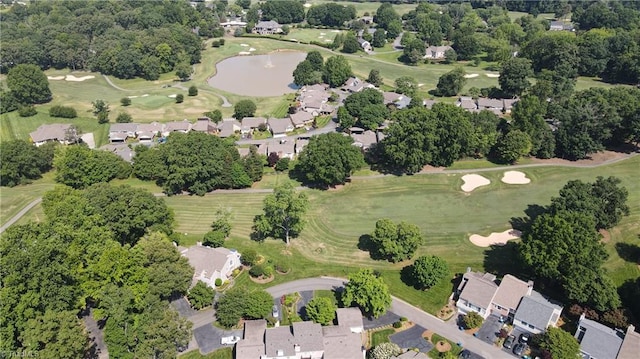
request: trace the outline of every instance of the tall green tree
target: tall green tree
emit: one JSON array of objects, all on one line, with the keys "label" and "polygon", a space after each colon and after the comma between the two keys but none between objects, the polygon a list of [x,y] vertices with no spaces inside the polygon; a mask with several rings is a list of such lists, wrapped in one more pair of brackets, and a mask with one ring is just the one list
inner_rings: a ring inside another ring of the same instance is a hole
[{"label": "tall green tree", "polygon": [[53,163],[56,170],[55,181],[79,189],[85,188],[93,184],[101,182],[108,182],[115,178],[128,178],[131,173],[131,165],[115,154],[106,151],[98,150],[92,150],[85,146],[70,146],[57,148]]},{"label": "tall green tree", "polygon": [[526,155],[530,152],[532,147],[531,140],[528,134],[519,130],[512,130],[499,138],[496,144],[495,152],[499,161],[506,163],[516,163],[522,156]]},{"label": "tall green tree", "polygon": [[431,255],[425,255],[427,256],[422,256],[416,259],[412,266],[411,273],[413,279],[418,287],[422,289],[428,289],[432,287],[448,275],[449,271],[448,265],[442,258]]},{"label": "tall green tree", "polygon": [[296,237],[302,230],[306,222],[303,218],[308,208],[308,199],[305,193],[298,193],[289,182],[274,189],[274,193],[265,197],[263,205],[264,214],[258,215],[254,218],[253,230],[259,239],[263,239],[269,237],[284,239],[286,244],[289,245],[291,237]]},{"label": "tall green tree", "polygon": [[321,53],[317,50],[313,50],[309,52],[308,52],[306,57],[305,60],[310,62],[314,70],[322,72],[324,68],[324,59]]},{"label": "tall green tree", "polygon": [[348,283],[345,286],[341,299],[344,306],[350,306],[355,304],[361,308],[363,312],[376,318],[385,313],[391,304],[391,298],[388,287],[382,278],[378,276],[370,269],[362,269],[357,272],[350,274]]},{"label": "tall green tree", "polygon": [[328,58],[324,67],[323,81],[328,84],[332,87],[337,87],[341,86],[345,83],[348,78],[353,76],[353,73],[351,67],[346,58],[340,55],[332,56],[333,57]]},{"label": "tall green tree", "polygon": [[357,52],[362,49],[354,34],[347,34],[344,41],[343,46],[341,51],[345,53],[352,54]]},{"label": "tall green tree", "polygon": [[327,297],[316,297],[307,303],[305,307],[306,314],[309,320],[323,325],[327,325],[332,324],[334,319],[335,319],[337,307],[331,299]]},{"label": "tall green tree", "polygon": [[322,82],[322,74],[321,70],[316,70],[313,65],[308,59],[299,63],[293,72],[294,82],[296,85],[300,86],[316,84]]},{"label": "tall green tree", "polygon": [[446,73],[439,78],[438,83],[436,89],[436,94],[439,96],[454,96],[458,94],[466,83],[465,74],[465,70],[459,67]]},{"label": "tall green tree", "polygon": [[555,139],[548,125],[544,120],[546,113],[546,103],[535,96],[529,95],[522,97],[515,105],[512,111],[511,129],[519,130],[529,135],[531,142],[531,153],[539,158],[550,158],[554,156],[555,152]]},{"label": "tall green tree", "polygon": [[49,83],[47,77],[44,73],[38,66],[31,64],[20,64],[10,69],[7,75],[7,85],[11,91],[12,96],[18,103],[25,104],[37,104],[49,102],[52,98],[52,94],[49,88]]},{"label": "tall green tree", "polygon": [[369,75],[367,79],[367,82],[377,87],[379,87],[383,84],[383,80],[380,74],[380,71],[376,69],[372,69],[369,73]]},{"label": "tall green tree", "polygon": [[48,171],[52,166],[55,144],[53,143],[38,147],[23,140],[15,140],[0,142],[0,185],[12,187],[20,184],[27,183],[31,180],[41,178],[42,173]]},{"label": "tall green tree", "polygon": [[324,187],[334,186],[340,184],[344,184],[348,177],[355,171],[364,166],[364,157],[361,151],[357,147],[353,146],[353,139],[337,133],[329,133],[312,137],[309,143],[303,150],[297,164],[296,169],[305,181]]},{"label": "tall green tree", "polygon": [[250,117],[254,116],[257,109],[255,104],[252,100],[247,99],[241,100],[236,103],[234,107],[234,112],[233,117],[238,120],[242,120],[245,117]]},{"label": "tall green tree", "polygon": [[508,95],[512,97],[519,96],[530,86],[529,77],[533,76],[533,71],[531,67],[531,63],[528,59],[520,58],[510,58],[510,59],[502,63],[500,72],[499,83],[502,90]]},{"label": "tall green tree", "polygon": [[72,359],[82,357],[88,349],[89,339],[83,327],[75,313],[72,311],[56,311],[48,310],[43,315],[29,320],[26,324],[26,328],[22,335],[23,348],[26,352],[37,353],[38,357],[49,358]]},{"label": "tall green tree", "polygon": [[203,282],[199,280],[194,287],[189,290],[188,294],[188,298],[191,305],[194,309],[201,309],[213,304],[215,294],[214,290]]},{"label": "tall green tree", "polygon": [[417,249],[424,241],[421,235],[420,230],[416,225],[403,222],[397,224],[389,219],[381,219],[376,222],[376,227],[374,231],[371,235],[371,242],[375,247],[378,255],[394,263],[411,258]]},{"label": "tall green tree", "polygon": [[415,96],[418,88],[418,84],[416,80],[412,77],[408,76],[404,76],[396,79],[395,82],[396,88],[395,92],[411,97]]},{"label": "tall green tree", "polygon": [[560,328],[550,327],[544,333],[540,341],[540,348],[549,353],[552,358],[557,359],[574,359],[580,355],[580,347],[578,342],[574,336]]}]

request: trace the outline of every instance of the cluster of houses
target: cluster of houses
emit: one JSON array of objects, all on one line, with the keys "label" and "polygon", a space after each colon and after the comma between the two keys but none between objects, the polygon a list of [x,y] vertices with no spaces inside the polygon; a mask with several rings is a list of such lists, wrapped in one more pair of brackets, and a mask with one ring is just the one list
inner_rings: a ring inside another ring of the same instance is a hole
[{"label": "cluster of houses", "polygon": [[471,112],[479,112],[483,110],[487,110],[499,116],[503,114],[510,113],[513,107],[518,101],[518,99],[494,99],[481,97],[476,99],[466,96],[462,96],[456,101],[455,105]]},{"label": "cluster of houses", "polygon": [[[469,269],[464,275],[454,295],[459,313],[464,314],[471,312],[476,312],[485,319],[492,315],[513,323],[514,327],[521,331],[533,334],[543,333],[549,327],[557,327],[563,308],[560,304],[553,301],[534,290],[532,281],[525,282],[512,275],[507,274],[497,284],[495,274],[474,272]],[[612,329],[595,321],[585,318],[584,313],[579,320],[575,337],[580,344],[580,348],[583,359],[626,359],[637,358],[640,351],[640,334],[635,331],[635,327],[631,325],[625,331],[618,329]]]}]

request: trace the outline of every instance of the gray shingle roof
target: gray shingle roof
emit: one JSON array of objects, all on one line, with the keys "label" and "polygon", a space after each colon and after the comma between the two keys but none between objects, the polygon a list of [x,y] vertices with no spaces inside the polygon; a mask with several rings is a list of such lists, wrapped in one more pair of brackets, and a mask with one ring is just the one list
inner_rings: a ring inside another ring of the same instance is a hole
[{"label": "gray shingle roof", "polygon": [[[616,359],[618,353],[623,341],[624,333],[605,326],[597,322],[587,319],[580,319],[576,336],[580,344],[581,351],[593,358],[598,359]],[[584,333],[581,333],[582,329],[584,329]]]},{"label": "gray shingle roof", "polygon": [[514,319],[533,325],[537,328],[545,330],[552,318],[554,310],[563,310],[560,306],[552,303],[536,291],[533,291],[531,295],[523,297],[519,305],[515,314]]},{"label": "gray shingle roof", "polygon": [[290,118],[271,118],[268,120],[268,124],[274,134],[280,134],[285,133],[290,130],[292,130],[292,124]]},{"label": "gray shingle roof", "polygon": [[523,297],[526,295],[530,294],[533,287],[533,282],[525,282],[511,275],[507,274],[503,278],[493,299],[493,303],[505,308],[515,310]]},{"label": "gray shingle roof", "polygon": [[40,142],[52,140],[57,140],[59,141],[64,139],[66,132],[71,126],[70,124],[44,124],[39,126],[36,131],[30,133],[30,136],[33,142]]},{"label": "gray shingle roof", "polygon": [[495,280],[495,276],[492,277],[478,273],[465,273],[464,277],[467,281],[462,290],[459,297],[476,306],[487,309],[490,307],[493,298],[498,287],[493,280]]}]

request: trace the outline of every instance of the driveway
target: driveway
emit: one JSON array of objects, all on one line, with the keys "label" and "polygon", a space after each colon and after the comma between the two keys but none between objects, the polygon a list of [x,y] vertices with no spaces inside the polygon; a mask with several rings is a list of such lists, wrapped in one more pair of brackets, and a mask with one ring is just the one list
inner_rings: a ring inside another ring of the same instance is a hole
[{"label": "driveway", "polygon": [[418,325],[414,325],[414,326],[406,330],[397,333],[390,336],[389,338],[391,342],[396,344],[402,348],[409,349],[418,348],[420,352],[427,353],[433,348],[433,344],[424,339],[422,335],[426,329]]},{"label": "driveway", "polygon": [[310,290],[308,291],[301,291],[297,293],[299,293],[301,298],[300,299],[297,303],[297,313],[304,319],[306,316],[305,306],[312,300],[314,295],[314,291]]},{"label": "driveway", "polygon": [[503,324],[499,322],[499,317],[491,315],[484,321],[483,324],[476,334],[477,338],[489,344],[493,344],[494,343],[501,328]]},{"label": "driveway", "polygon": [[180,298],[175,300],[171,302],[171,306],[184,318],[188,318],[196,314],[197,312],[196,310],[192,309],[186,298],[182,297]]},{"label": "driveway", "polygon": [[243,330],[225,330],[215,327],[210,324],[208,324],[194,329],[193,333],[201,353],[206,354],[212,352],[217,349],[228,346],[220,344],[220,338],[228,336],[236,336],[243,337]]},{"label": "driveway", "polygon": [[388,310],[386,313],[378,318],[366,318],[368,317],[363,318],[363,325],[365,330],[369,330],[385,326],[390,325],[399,320],[400,316],[393,313]]}]

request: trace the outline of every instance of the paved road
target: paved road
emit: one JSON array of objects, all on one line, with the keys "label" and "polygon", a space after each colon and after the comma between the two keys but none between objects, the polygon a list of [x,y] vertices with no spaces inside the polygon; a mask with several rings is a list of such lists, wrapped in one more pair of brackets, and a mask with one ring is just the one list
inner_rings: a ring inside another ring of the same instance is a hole
[{"label": "paved road", "polygon": [[82,317],[86,328],[89,333],[90,340],[92,341],[92,346],[91,350],[93,354],[92,358],[96,359],[108,359],[109,357],[108,349],[104,341],[103,331],[99,327],[97,323],[94,319],[90,310],[89,313]]},{"label": "paved road", "polygon": [[[396,297],[392,297],[392,302],[390,311],[400,316],[406,317],[413,322],[418,325],[431,330],[457,343],[461,343],[465,348],[486,358],[499,359],[513,359],[513,356],[492,345],[488,344],[461,331],[452,323],[445,322],[419,309]],[[325,277],[309,278],[281,284],[267,289],[267,291],[275,297],[294,292],[301,291],[319,289],[336,289],[342,287],[347,279]]]},{"label": "paved road", "polygon": [[42,201],[42,198],[36,198],[13,217],[3,225],[0,228],[0,233],[2,233],[8,228],[16,222],[30,210]]}]

